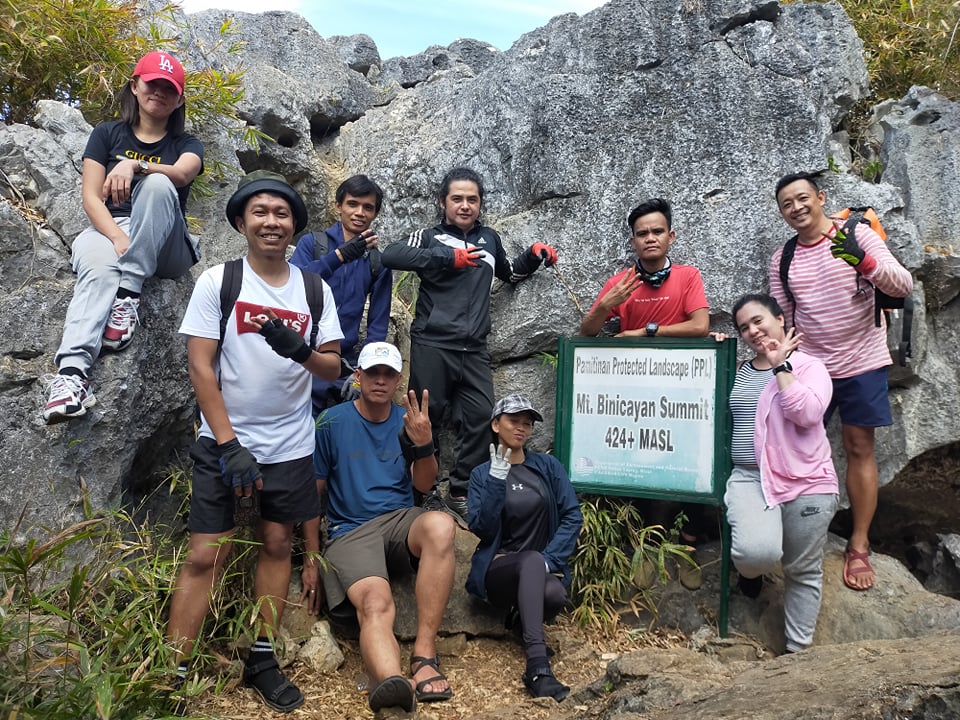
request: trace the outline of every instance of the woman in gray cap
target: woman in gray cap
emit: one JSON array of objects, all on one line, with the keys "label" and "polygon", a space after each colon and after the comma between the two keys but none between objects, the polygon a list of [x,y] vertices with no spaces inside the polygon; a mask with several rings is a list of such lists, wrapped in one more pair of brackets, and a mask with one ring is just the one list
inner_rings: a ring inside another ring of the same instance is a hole
[{"label": "woman in gray cap", "polygon": [[519,617],[527,664],[521,680],[533,697],[552,697],[559,702],[567,696],[570,688],[557,681],[552,672],[543,630],[543,619],[555,616],[566,603],[571,577],[569,559],[574,550],[582,523],[578,500],[565,470],[559,461],[550,455],[524,450],[535,422],[544,420],[526,397],[511,394],[498,402],[492,411],[491,425],[499,446],[490,445],[490,461],[473,469],[469,480],[467,525],[481,540],[474,554],[466,586],[469,592],[501,608],[515,610]]}]

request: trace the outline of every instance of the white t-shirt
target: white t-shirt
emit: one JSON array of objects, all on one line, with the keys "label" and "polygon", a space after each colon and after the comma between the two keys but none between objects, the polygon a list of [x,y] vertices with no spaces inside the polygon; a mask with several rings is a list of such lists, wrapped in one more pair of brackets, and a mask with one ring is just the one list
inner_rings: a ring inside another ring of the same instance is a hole
[{"label": "white t-shirt", "polygon": [[[278,355],[246,318],[261,312],[263,307],[269,307],[290,327],[296,330],[308,341],[312,323],[301,270],[291,265],[288,282],[282,287],[271,287],[255,273],[244,257],[242,287],[237,301],[228,320],[218,367],[225,406],[238,440],[262,465],[283,462],[312,455],[314,448],[314,425],[311,413],[311,374],[300,364]],[[204,271],[197,281],[179,331],[183,335],[218,340],[220,335],[220,292],[225,266],[219,265]],[[329,286],[323,282],[323,309],[318,329],[317,345],[342,338],[335,302]],[[216,439],[203,416],[199,436]]]}]

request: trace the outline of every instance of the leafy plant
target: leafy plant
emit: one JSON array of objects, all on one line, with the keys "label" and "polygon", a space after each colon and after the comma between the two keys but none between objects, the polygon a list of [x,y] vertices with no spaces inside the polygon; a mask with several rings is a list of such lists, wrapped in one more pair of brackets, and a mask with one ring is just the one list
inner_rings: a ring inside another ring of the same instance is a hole
[{"label": "leafy plant", "polygon": [[[139,527],[128,514],[119,512],[102,517],[89,518],[45,539],[15,542],[21,524],[0,535],[0,707],[8,712],[4,717],[22,720],[55,720],[170,717],[173,706],[168,696],[174,651],[164,638],[169,599],[184,553],[183,539],[164,528]],[[229,675],[233,662],[220,650],[233,646],[238,638],[250,635],[259,608],[252,603],[252,569],[257,543],[244,538],[234,541],[235,549],[211,598],[211,611],[193,662],[196,667],[215,666]],[[211,682],[190,678],[181,692],[188,698],[222,684],[223,675]]]},{"label": "leafy plant", "polygon": [[584,496],[580,499],[584,522],[577,549],[572,559],[573,591],[577,604],[572,616],[583,627],[589,626],[613,634],[623,612],[631,612],[636,615],[645,610],[651,613],[655,622],[657,614],[656,584],[640,589],[634,587],[632,579],[645,565],[663,584],[669,577],[667,566],[673,561],[696,564],[688,553],[690,548],[679,542],[679,530],[684,520],[682,515],[677,517],[674,527],[668,531],[659,525],[645,526],[637,507],[627,499],[603,496]]}]

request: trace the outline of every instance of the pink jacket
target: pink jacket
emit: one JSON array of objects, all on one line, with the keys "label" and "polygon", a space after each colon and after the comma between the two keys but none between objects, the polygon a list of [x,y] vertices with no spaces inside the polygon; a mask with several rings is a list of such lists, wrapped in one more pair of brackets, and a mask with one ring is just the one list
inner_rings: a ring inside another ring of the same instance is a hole
[{"label": "pink jacket", "polygon": [[776,378],[772,378],[761,394],[757,405],[754,442],[760,469],[762,489],[768,508],[793,500],[803,494],[838,494],[838,480],[832,460],[831,449],[823,422],[823,416],[832,396],[832,382],[825,366],[820,360],[800,352],[794,352],[789,358],[796,380],[784,390],[780,390]]}]

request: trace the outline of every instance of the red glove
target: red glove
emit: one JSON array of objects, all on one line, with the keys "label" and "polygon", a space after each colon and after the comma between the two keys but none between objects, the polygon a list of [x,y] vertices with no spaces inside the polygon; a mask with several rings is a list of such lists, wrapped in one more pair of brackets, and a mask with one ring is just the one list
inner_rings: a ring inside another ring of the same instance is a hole
[{"label": "red glove", "polygon": [[483,250],[476,247],[472,248],[454,248],[454,269],[464,269],[468,267],[474,267],[478,266],[478,261],[482,256]]},{"label": "red glove", "polygon": [[532,245],[530,249],[531,253],[536,257],[540,258],[545,266],[549,267],[555,264],[558,260],[558,255],[555,249],[548,244],[537,242]]}]

